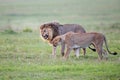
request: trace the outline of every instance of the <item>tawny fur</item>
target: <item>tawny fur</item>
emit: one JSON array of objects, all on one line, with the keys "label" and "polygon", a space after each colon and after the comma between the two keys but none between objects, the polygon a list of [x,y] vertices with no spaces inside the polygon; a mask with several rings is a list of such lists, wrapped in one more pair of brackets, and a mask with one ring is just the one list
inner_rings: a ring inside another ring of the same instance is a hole
[{"label": "tawny fur", "polygon": [[69,32],[65,34],[60,36],[55,37],[51,43],[54,44],[52,45],[56,47],[62,42],[64,42],[66,44],[67,50],[64,56],[64,58],[68,58],[69,55],[71,50],[75,48],[75,49],[78,48],[85,48],[89,46],[91,44],[93,44],[99,56],[100,61],[103,57],[102,53],[103,54],[106,56],[107,54],[105,49],[103,49],[103,44],[105,43],[106,48],[108,53],[115,55],[118,54],[116,52],[112,53],[109,51],[106,40],[105,36],[103,34],[94,32],[88,33],[77,33]]},{"label": "tawny fur", "polygon": [[[49,22],[51,23],[47,23],[40,26],[40,31],[42,39],[50,43],[56,36],[62,35],[70,31],[77,33],[85,33],[86,32],[82,26],[77,24],[64,24],[62,25],[57,22]],[[63,42],[61,45],[61,54],[64,55],[65,45]],[[55,50],[53,46],[53,50],[52,55],[53,55],[57,54],[54,52],[56,52],[56,48]],[[84,55],[85,53],[85,48],[84,50]]]}]

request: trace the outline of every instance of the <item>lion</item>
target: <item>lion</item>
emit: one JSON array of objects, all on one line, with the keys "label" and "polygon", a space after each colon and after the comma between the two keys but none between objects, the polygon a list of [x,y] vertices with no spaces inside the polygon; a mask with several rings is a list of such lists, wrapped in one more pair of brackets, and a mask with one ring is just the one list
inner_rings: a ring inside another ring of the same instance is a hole
[{"label": "lion", "polygon": [[[48,42],[49,43],[57,36],[62,35],[70,31],[77,33],[85,33],[86,32],[84,28],[80,25],[76,24],[64,24],[62,25],[57,22],[49,22],[51,23],[47,23],[40,26],[40,31],[42,39]],[[63,43],[61,43],[61,52],[62,56],[64,56],[65,44]],[[56,49],[53,45],[52,55],[55,56],[56,54]],[[85,47],[84,49],[83,47],[84,54],[85,56],[86,51]],[[94,51],[96,50],[89,47],[89,48]]]},{"label": "lion", "polygon": [[[108,48],[108,47],[107,43],[106,38],[103,34],[95,32],[85,33],[79,33],[70,32],[66,33],[66,34],[55,37],[51,42],[51,45],[52,43],[54,47],[56,47],[60,44],[64,42],[66,44],[67,50],[64,56],[65,60],[66,59],[68,58],[70,53],[72,49],[77,49],[76,52],[76,55],[79,56],[79,51],[78,49],[81,48],[85,48],[89,46],[91,44],[93,44],[98,54],[98,58],[101,60],[103,58],[102,54],[104,54],[107,60],[107,53],[108,52],[109,53],[113,55],[114,55],[118,54],[116,52],[112,53],[110,51]],[[103,44],[105,43],[105,46],[107,50],[108,51],[106,52],[105,48],[104,50],[103,48]]]}]

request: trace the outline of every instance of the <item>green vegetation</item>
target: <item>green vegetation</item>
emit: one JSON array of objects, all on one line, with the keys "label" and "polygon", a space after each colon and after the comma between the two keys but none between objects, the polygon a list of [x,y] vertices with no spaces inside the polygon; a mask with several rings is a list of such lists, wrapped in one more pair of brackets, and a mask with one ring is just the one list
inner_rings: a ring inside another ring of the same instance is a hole
[{"label": "green vegetation", "polygon": [[15,31],[11,29],[7,29],[6,31],[5,29],[3,33],[11,34],[15,34],[16,32]]},{"label": "green vegetation", "polygon": [[[120,1],[118,0],[35,0],[37,1],[31,0],[1,0],[0,3],[0,58],[0,80],[120,80],[120,36],[119,38],[120,30],[120,6],[119,8]],[[86,56],[83,56],[83,52],[81,49],[80,58],[78,59],[75,57],[73,51],[70,55],[70,58],[66,61],[63,60],[60,53],[60,46],[57,50],[57,57],[53,59],[51,55],[52,51],[52,47],[50,46],[39,37],[39,30],[38,26],[42,23],[49,21],[54,21],[52,20],[57,20],[61,23],[75,23],[83,25],[86,30],[89,31],[97,31],[102,33],[106,35],[108,44],[110,50],[118,52],[118,55],[115,56],[108,54],[108,61],[104,60],[100,61],[98,59],[98,54],[88,49],[87,48],[87,52]],[[25,28],[25,26],[29,26],[31,28]],[[9,24],[10,28],[5,28],[8,27]]]},{"label": "green vegetation", "polygon": [[24,31],[22,32],[32,32],[32,29],[28,28],[26,28],[22,30]]},{"label": "green vegetation", "polygon": [[109,54],[109,57],[107,61],[103,60],[102,61],[98,61],[98,56],[96,52],[92,52],[91,50],[87,49],[87,53],[85,57],[83,55],[81,50],[81,55],[79,59],[76,59],[76,58],[73,53],[70,54],[70,58],[66,61],[62,60],[60,53],[59,47],[57,51],[57,56],[55,59],[51,57],[52,49],[48,44],[43,42],[39,36],[39,33],[38,33],[32,32],[34,33],[19,33],[15,35],[14,34],[0,33],[0,76],[1,74],[0,79],[3,80],[35,80],[33,79],[42,80],[69,80],[67,79],[74,80],[78,79],[87,80],[119,80],[120,78],[120,54],[120,45],[119,47],[120,39],[118,34],[115,38],[114,34],[115,35],[119,33],[107,34],[108,42],[110,50],[118,52],[118,55],[114,56]]}]

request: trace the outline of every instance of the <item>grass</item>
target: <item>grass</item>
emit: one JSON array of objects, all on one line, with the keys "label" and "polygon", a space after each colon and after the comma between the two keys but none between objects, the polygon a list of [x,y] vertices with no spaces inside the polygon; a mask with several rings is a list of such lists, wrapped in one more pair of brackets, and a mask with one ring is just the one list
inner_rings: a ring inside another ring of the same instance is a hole
[{"label": "grass", "polygon": [[[0,32],[0,46],[0,80],[120,80],[120,36],[119,38],[120,30],[120,14],[120,6],[119,8],[120,1],[118,0],[58,0],[35,0],[37,1],[29,0],[0,0]],[[87,49],[87,53],[85,57],[83,55],[81,50],[80,58],[78,59],[75,57],[73,51],[70,55],[70,58],[66,61],[62,60],[60,53],[60,46],[57,50],[57,57],[52,59],[51,55],[52,51],[52,47],[48,45],[48,43],[42,41],[40,37],[39,36],[39,29],[38,27],[41,23],[53,21],[53,20],[57,20],[61,23],[75,23],[83,25],[85,29],[89,32],[91,31],[95,31],[100,32],[106,35],[108,43],[109,48],[111,51],[115,51],[119,54],[115,56],[109,54],[108,56],[108,60],[107,61],[103,60],[102,61],[98,61],[98,56],[96,52],[92,52],[91,50]],[[31,32],[23,32],[24,29],[28,29],[27,28],[33,31]],[[8,29],[9,25],[11,30],[12,28],[12,31]],[[26,26],[30,26],[28,27],[26,28]]]},{"label": "grass", "polygon": [[22,30],[24,31],[22,32],[32,32],[32,29],[28,28],[26,28]]},{"label": "grass", "polygon": [[[113,39],[112,38],[111,34],[108,34],[107,37],[113,40],[108,41],[110,49],[118,52],[118,55],[114,56],[109,54],[109,58],[107,61],[103,60],[102,61],[98,61],[98,57],[97,53],[93,52],[88,49],[87,48],[87,53],[85,57],[83,55],[81,51],[81,55],[79,59],[77,59],[75,58],[73,53],[71,53],[70,58],[66,61],[62,60],[59,49],[58,47],[57,54],[57,58],[51,58],[52,49],[48,44],[43,42],[39,36],[39,33],[34,32],[30,33],[26,33],[22,32],[20,33],[14,34],[0,33],[0,45],[1,43],[0,49],[1,53],[0,51],[0,79],[3,80],[26,80],[34,80],[32,79],[39,80],[69,80],[67,79],[74,80],[78,79],[87,80],[119,80],[120,78],[120,54],[120,47],[118,44],[120,40],[119,38]],[[118,40],[116,44],[116,39]]]}]

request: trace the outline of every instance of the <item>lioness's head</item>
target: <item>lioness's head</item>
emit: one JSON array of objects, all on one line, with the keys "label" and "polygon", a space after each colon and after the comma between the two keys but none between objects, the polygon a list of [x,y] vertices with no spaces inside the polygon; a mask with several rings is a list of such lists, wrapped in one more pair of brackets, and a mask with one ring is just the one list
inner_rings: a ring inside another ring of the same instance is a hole
[{"label": "lioness's head", "polygon": [[56,47],[61,44],[62,38],[61,40],[61,36],[58,36],[54,38],[51,42],[51,44],[55,47]]},{"label": "lioness's head", "polygon": [[58,31],[58,27],[59,23],[55,22],[51,22],[53,23],[47,23],[40,26],[40,32],[43,39],[50,41],[59,34]]}]

